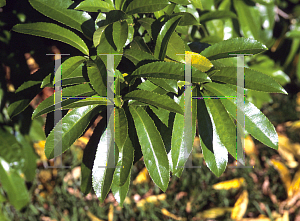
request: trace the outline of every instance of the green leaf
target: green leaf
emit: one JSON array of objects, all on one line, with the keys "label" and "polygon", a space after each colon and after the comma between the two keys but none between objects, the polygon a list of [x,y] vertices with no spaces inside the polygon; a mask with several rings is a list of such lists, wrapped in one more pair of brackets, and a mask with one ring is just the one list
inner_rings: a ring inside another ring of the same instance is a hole
[{"label": "green leaf", "polygon": [[212,20],[216,19],[233,18],[237,18],[237,17],[233,12],[229,11],[222,11],[218,10],[220,11],[211,11],[201,15],[200,18],[200,22],[202,23]]},{"label": "green leaf", "polygon": [[5,191],[7,193],[10,204],[15,207],[15,209],[19,211],[28,204],[30,200],[28,192],[24,181],[17,172],[17,171],[10,167],[10,166],[5,160],[0,157],[0,179],[2,186],[2,187]]},{"label": "green leaf", "polygon": [[145,17],[147,18],[142,18],[137,21],[143,26],[141,27],[144,27],[145,28],[151,37],[152,37],[152,32],[151,28],[152,24],[155,20],[156,19],[150,18]]},{"label": "green leaf", "polygon": [[[192,150],[194,138],[195,138],[196,126],[196,101],[194,98],[193,103],[193,108],[192,112],[193,116],[190,128],[185,128],[185,116],[177,114],[175,116],[172,135],[172,141],[171,139],[172,144],[171,153],[170,153],[172,161],[172,167],[171,169],[172,173],[178,177],[180,177],[183,170],[186,162]],[[191,107],[191,103],[186,104],[184,93],[178,98],[178,102],[183,109]]]},{"label": "green leaf", "polygon": [[124,56],[132,62],[133,62],[134,65],[137,65],[140,61],[149,60],[158,60],[150,54],[141,50],[138,50],[136,49],[131,48],[129,49],[124,50]]},{"label": "green leaf", "polygon": [[[245,129],[255,138],[264,144],[268,146],[277,150],[278,148],[278,137],[275,129],[271,122],[267,118],[261,111],[245,98],[244,110],[245,118]],[[235,90],[223,84],[211,83],[207,83],[204,87],[213,93],[217,96],[229,96],[233,97],[237,95]],[[237,109],[241,111],[240,107],[237,107],[235,99],[221,99],[222,104],[223,104],[228,112],[236,119],[237,117]],[[240,124],[242,123],[238,121]]]},{"label": "green leaf", "polygon": [[122,10],[123,8],[123,6],[126,0],[115,0],[115,6],[117,10]]},{"label": "green leaf", "polygon": [[[79,84],[81,85],[72,86],[65,88],[61,89],[63,91],[58,93],[62,93],[62,96],[67,97],[72,97],[69,99],[65,99],[62,101],[60,106],[64,109],[67,106],[73,103],[79,101],[74,97],[79,96],[90,96],[95,94],[95,92],[91,87],[89,84]],[[32,119],[34,119],[41,115],[48,113],[55,110],[55,100],[54,102],[55,97],[55,93],[40,103],[36,109],[34,111],[32,115]]]},{"label": "green leaf", "polygon": [[[107,195],[111,187],[112,182],[116,164],[119,154],[117,146],[114,145],[114,140],[111,134],[114,133],[114,127],[110,128],[108,123],[108,127],[101,137],[100,141],[98,145],[95,159],[92,171],[92,185],[95,192],[100,201],[103,202]],[[114,115],[111,113],[110,120],[114,120]]]},{"label": "green leaf", "polygon": [[[24,166],[23,164],[22,170],[26,178],[26,180],[32,182],[34,179],[36,175],[36,170],[37,166],[36,165],[36,161],[38,158],[33,148],[30,137],[27,135],[22,135],[18,130],[16,137],[18,140],[22,145],[22,149],[24,161]],[[43,126],[37,125],[40,126],[41,131],[45,137],[42,127]],[[31,126],[31,127],[32,128],[34,125]]]},{"label": "green leaf", "polygon": [[102,118],[95,128],[93,133],[88,142],[84,150],[83,155],[81,167],[81,193],[82,191],[85,195],[87,194],[91,191],[92,185],[92,173],[93,165],[95,160],[98,144],[100,140],[100,139],[103,135],[103,133],[105,137],[104,131],[106,130],[107,124],[107,120],[106,111],[104,111],[102,115]]},{"label": "green leaf", "polygon": [[123,204],[128,192],[130,184],[131,172],[131,170],[124,185],[120,186],[116,185],[115,182],[115,176],[114,176],[111,188],[113,194],[115,199],[119,203],[122,208],[123,206]]},{"label": "green leaf", "polygon": [[[182,63],[185,63],[185,46],[184,42],[180,36],[175,32],[174,31],[168,43],[166,54],[168,57],[174,60],[178,61]],[[180,54],[182,55],[179,55]]]},{"label": "green leaf", "polygon": [[260,21],[260,13],[258,9],[255,5],[254,3],[246,4],[246,2],[238,0],[234,0],[233,3],[234,3],[234,7],[237,12],[238,18],[239,23],[244,36],[248,38],[252,38],[258,40],[260,39],[261,22]]},{"label": "green leaf", "polygon": [[93,39],[93,43],[96,48],[100,43],[103,32],[104,34],[105,28],[108,26],[106,25],[101,27],[100,27],[94,32]]},{"label": "green leaf", "polygon": [[12,30],[20,33],[33,35],[41,37],[49,38],[51,39],[60,41],[70,45],[76,48],[86,55],[89,55],[89,51],[86,45],[82,39],[71,31],[55,24],[42,22],[38,22],[36,23],[22,24],[18,24],[14,26]]},{"label": "green leaf", "polygon": [[44,120],[41,116],[40,118],[35,119],[31,121],[31,125],[30,129],[29,134],[30,137],[33,142],[38,142],[46,139],[46,137],[43,128],[44,124]]},{"label": "green leaf", "polygon": [[152,13],[160,10],[166,7],[169,3],[167,0],[133,0],[128,6],[126,10],[126,14],[131,15],[131,14],[140,13]]},{"label": "green leaf", "polygon": [[167,126],[169,126],[169,119],[170,111],[160,108],[155,107],[151,105],[148,106],[151,108],[151,109],[157,116],[161,121],[161,122]]},{"label": "green leaf", "polygon": [[15,136],[3,128],[0,128],[0,138],[2,142],[0,144],[0,155],[7,163],[12,164],[20,164],[20,163],[22,159],[22,149],[20,144],[17,140]]},{"label": "green leaf", "polygon": [[[236,142],[235,144],[236,133],[231,134],[227,133],[232,131],[227,131],[227,124],[230,120],[230,124],[233,124],[231,128],[235,129],[233,123],[229,117],[226,111],[223,106],[219,103],[220,101],[213,99],[197,99],[197,114],[199,133],[200,142],[204,159],[209,169],[218,177],[225,171],[227,165],[228,159],[228,152],[225,145],[226,144],[234,145],[235,150]],[[198,97],[202,97],[202,96],[198,91]],[[227,122],[222,122],[225,118]],[[219,112],[218,108],[220,108],[221,115]],[[226,143],[223,143],[225,139]],[[216,122],[219,120],[221,122]]]},{"label": "green leaf", "polygon": [[[41,0],[29,0],[30,4],[38,11],[44,15],[64,24],[81,32],[85,34],[89,38],[91,39],[95,30],[95,24],[93,20],[90,15],[86,12],[82,12],[70,9],[71,5],[75,3],[70,0],[59,1]],[[59,33],[59,30],[53,30],[53,33]]]},{"label": "green leaf", "polygon": [[207,48],[203,51],[200,54],[204,56],[210,60],[213,60],[235,56],[236,55],[229,55],[232,54],[255,54],[260,53],[267,50],[267,47],[259,42],[255,40],[246,38],[234,38],[217,43]]},{"label": "green leaf", "polygon": [[170,40],[171,36],[175,30],[175,29],[179,22],[182,16],[177,16],[168,20],[163,26],[160,30],[160,31],[157,37],[156,42],[154,53],[154,57],[155,57],[160,60],[164,60],[166,53],[167,48],[169,40]]},{"label": "green leaf", "polygon": [[63,71],[62,75],[61,84],[63,86],[78,84],[79,84],[90,81],[88,75],[87,70],[87,66],[84,64],[79,64],[79,66],[73,71],[68,75],[66,76]]},{"label": "green leaf", "polygon": [[179,23],[177,24],[180,26],[198,25],[200,25],[200,24],[195,17],[191,13],[187,12],[177,12],[179,13],[175,13],[170,16],[171,18],[178,15],[182,16],[182,17]]},{"label": "green leaf", "polygon": [[187,0],[171,0],[169,1],[177,4],[186,5],[190,4],[191,3]]},{"label": "green leaf", "polygon": [[137,88],[142,90],[151,91],[155,93],[162,94],[162,95],[167,93],[167,91],[158,86],[157,86],[150,81],[148,80],[146,80],[146,81],[140,84]]},{"label": "green leaf", "polygon": [[152,54],[149,48],[145,42],[144,42],[143,38],[139,36],[135,36],[133,39],[133,40],[130,44],[130,49],[137,51],[141,51],[146,52],[150,54]]},{"label": "green leaf", "polygon": [[103,62],[99,56],[98,55],[95,61],[96,62],[89,62],[88,65],[87,69],[88,71],[88,76],[91,84],[94,90],[101,96],[107,96],[107,91],[106,84],[103,82],[106,80],[106,76],[105,76],[107,73],[105,64]]},{"label": "green leaf", "polygon": [[134,155],[134,150],[130,139],[128,135],[128,124],[126,116],[124,109],[116,108],[115,111],[115,142],[119,149],[119,159],[117,165],[117,169],[115,170],[114,179],[114,184],[118,185],[119,186],[123,186],[128,179],[127,179],[130,173]]},{"label": "green leaf", "polygon": [[6,4],[6,0],[0,0],[0,7],[4,7]]},{"label": "green leaf", "polygon": [[160,187],[161,190],[165,192],[168,186],[170,174],[169,173],[169,165],[166,151],[161,137],[152,119],[143,108],[139,107],[134,107],[130,106],[129,108],[133,118],[137,132],[139,140],[144,157],[144,161],[148,171],[155,184]]},{"label": "green leaf", "polygon": [[[163,78],[167,79],[178,80],[184,81],[185,79],[185,64],[170,62],[154,62],[142,66],[135,70],[131,75],[132,79],[130,83],[130,85],[132,85],[137,77],[159,78]],[[198,70],[197,68],[191,67],[192,69],[192,83],[203,82],[209,82],[211,81],[207,74]]]},{"label": "green leaf", "polygon": [[51,62],[41,68],[33,74],[30,77],[30,79],[35,81],[37,82],[33,84],[25,82],[24,84],[20,86],[20,90],[18,87],[17,93],[14,96],[8,108],[8,113],[10,117],[11,118],[15,116],[24,110],[28,107],[31,101],[36,95],[42,91],[39,84],[42,82],[42,79],[54,70],[54,62]]},{"label": "green leaf", "polygon": [[178,90],[177,81],[175,80],[163,79],[159,79],[151,78],[150,81],[155,84],[163,88],[167,91],[178,94]]},{"label": "green leaf", "polygon": [[[260,91],[272,93],[282,93],[287,94],[287,93],[282,86],[271,77],[262,73],[248,68],[244,68],[244,70],[245,88]],[[220,71],[216,73],[212,76],[211,77],[212,80],[217,81],[223,82],[228,84],[237,85],[237,67],[222,67],[224,68],[218,67]]]},{"label": "green leaf", "polygon": [[99,11],[104,12],[108,12],[115,9],[112,5],[106,2],[97,0],[86,0],[82,2],[74,9],[81,10],[91,12],[97,12]]},{"label": "green leaf", "polygon": [[[66,60],[58,67],[57,72],[62,74],[61,78],[62,80],[69,76],[76,69],[86,60],[86,58],[81,56],[74,56],[72,57],[71,57]],[[43,88],[47,86],[50,86],[49,84],[53,84],[51,86],[54,85],[56,83],[53,81],[54,75],[54,73],[50,73],[46,78],[45,77],[41,85],[41,88]],[[63,85],[63,82],[62,83]]]},{"label": "green leaf", "polygon": [[124,101],[129,100],[135,100],[148,104],[162,108],[168,110],[172,112],[183,114],[183,110],[182,109],[176,102],[166,95],[161,95],[153,92],[141,90],[137,90],[130,92],[123,97]]},{"label": "green leaf", "polygon": [[126,21],[118,21],[114,23],[113,24],[113,39],[115,44],[117,48],[117,51],[120,51],[122,49],[126,42],[128,35],[128,25]]},{"label": "green leaf", "polygon": [[[122,48],[119,50],[118,51],[113,41],[113,28],[112,24],[105,29],[104,34],[101,35],[101,40],[99,41],[102,43],[97,46],[97,55],[100,56],[101,59],[105,65],[106,67],[107,65],[107,55],[98,55],[101,54],[119,54],[114,56],[114,69],[116,69],[121,60],[122,56],[120,54],[124,53],[123,52],[123,48]],[[108,71],[114,72],[114,70],[110,70]],[[108,74],[105,74],[105,80],[107,75]],[[106,71],[108,68],[107,66]]]},{"label": "green leaf", "polygon": [[[51,131],[46,140],[45,149],[46,158],[50,159],[60,155],[68,149],[75,141],[79,137],[80,137],[89,124],[91,119],[101,110],[106,106],[94,105],[86,106],[80,108],[74,109],[65,116],[59,122],[52,131]],[[60,134],[61,132],[61,137],[55,137],[55,133],[56,129]]]},{"label": "green leaf", "polygon": [[196,8],[199,9],[203,10],[203,6],[202,5],[201,0],[191,0],[192,5]]}]

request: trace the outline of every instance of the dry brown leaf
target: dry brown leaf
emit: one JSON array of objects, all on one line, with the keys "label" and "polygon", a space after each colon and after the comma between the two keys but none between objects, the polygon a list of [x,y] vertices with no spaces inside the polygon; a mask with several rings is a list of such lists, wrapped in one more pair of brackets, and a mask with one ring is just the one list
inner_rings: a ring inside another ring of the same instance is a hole
[{"label": "dry brown leaf", "polygon": [[213,208],[208,210],[202,211],[204,212],[197,213],[196,217],[198,218],[207,219],[214,219],[220,216],[223,216],[226,212],[230,212],[234,209],[230,207],[226,207],[224,208]]},{"label": "dry brown leaf", "polygon": [[289,188],[291,184],[291,176],[288,169],[286,168],[284,164],[279,161],[277,161],[273,159],[270,160],[270,161],[278,172],[279,172],[281,179],[285,186],[287,193],[289,192]]},{"label": "dry brown leaf", "polygon": [[146,167],[144,167],[139,173],[133,182],[134,185],[144,183],[146,183],[150,182],[150,176]]},{"label": "dry brown leaf", "polygon": [[182,221],[186,221],[187,219],[186,218],[178,217],[175,215],[171,213],[167,210],[163,208],[164,209],[161,209],[162,214],[171,218],[175,220]]},{"label": "dry brown leaf", "polygon": [[217,190],[224,189],[226,190],[234,188],[238,188],[242,186],[244,184],[245,180],[243,177],[242,178],[238,178],[226,181],[221,182],[213,185],[213,188]]},{"label": "dry brown leaf", "polygon": [[237,200],[235,204],[231,214],[231,218],[235,220],[241,220],[243,217],[247,209],[248,204],[249,200],[248,198],[248,194],[247,190],[244,190]]}]

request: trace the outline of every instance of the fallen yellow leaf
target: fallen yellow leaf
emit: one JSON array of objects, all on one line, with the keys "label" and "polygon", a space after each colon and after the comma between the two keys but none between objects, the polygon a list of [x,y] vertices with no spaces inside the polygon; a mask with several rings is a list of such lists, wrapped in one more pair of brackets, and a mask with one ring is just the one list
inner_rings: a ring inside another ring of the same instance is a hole
[{"label": "fallen yellow leaf", "polygon": [[231,212],[233,208],[229,207],[224,207],[226,208],[213,208],[208,210],[202,211],[204,212],[197,213],[196,217],[198,218],[205,219],[214,219],[220,216],[222,216],[227,212]]},{"label": "fallen yellow leaf", "polygon": [[289,193],[289,188],[291,184],[291,176],[288,170],[284,164],[280,162],[273,159],[270,160],[270,161],[278,172],[279,172],[281,179],[285,186],[287,192],[289,195],[288,191]]},{"label": "fallen yellow leaf", "polygon": [[89,211],[87,211],[87,215],[90,219],[92,221],[105,221],[101,219],[100,219],[94,215]]},{"label": "fallen yellow leaf", "polygon": [[178,217],[175,215],[171,213],[167,210],[164,208],[162,209],[161,210],[162,214],[171,218],[175,220],[183,221],[188,220],[186,218]]},{"label": "fallen yellow leaf", "polygon": [[146,183],[150,182],[150,176],[146,167],[144,167],[139,173],[133,182],[134,185],[144,183]]},{"label": "fallen yellow leaf", "polygon": [[113,218],[114,208],[113,204],[110,204],[109,208],[108,217],[108,221],[113,221]]},{"label": "fallen yellow leaf", "polygon": [[160,202],[158,201],[162,201],[166,199],[166,194],[161,194],[159,195],[153,195],[149,196],[144,199],[141,200],[136,203],[137,207],[144,209],[145,209],[145,204],[147,203],[151,203],[155,205],[159,205]]},{"label": "fallen yellow leaf", "polygon": [[250,156],[251,155],[258,155],[258,151],[257,150],[254,142],[251,136],[249,135],[244,139],[245,153]]},{"label": "fallen yellow leaf", "polygon": [[213,188],[217,190],[223,189],[227,190],[229,189],[242,187],[240,186],[243,185],[245,181],[246,180],[242,177],[243,178],[238,178],[226,181],[221,182],[213,185]]},{"label": "fallen yellow leaf", "polygon": [[298,192],[300,187],[300,168],[296,173],[293,179],[293,180],[290,185],[288,189],[288,196],[289,198],[293,196],[294,196],[294,194]]},{"label": "fallen yellow leaf", "polygon": [[43,161],[47,161],[47,156],[46,158],[44,150],[45,146],[45,142],[47,141],[43,140],[41,141],[37,142],[39,143],[34,143],[33,146],[35,150],[36,153],[40,156],[40,160]]},{"label": "fallen yellow leaf", "polygon": [[249,199],[248,198],[248,194],[247,190],[244,190],[237,200],[235,204],[231,214],[231,218],[235,220],[241,220],[245,213],[247,209]]}]

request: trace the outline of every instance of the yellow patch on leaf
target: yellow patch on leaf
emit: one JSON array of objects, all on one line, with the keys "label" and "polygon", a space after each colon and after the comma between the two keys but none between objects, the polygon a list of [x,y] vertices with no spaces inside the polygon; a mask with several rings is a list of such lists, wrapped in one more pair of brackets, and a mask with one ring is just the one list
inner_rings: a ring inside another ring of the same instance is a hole
[{"label": "yellow patch on leaf", "polygon": [[113,221],[114,208],[113,204],[110,204],[109,208],[108,217],[108,221]]},{"label": "yellow patch on leaf", "polygon": [[205,57],[197,53],[192,52],[188,51],[185,51],[185,54],[191,54],[191,65],[196,68],[203,72],[205,72],[212,68],[213,66],[213,64]]},{"label": "yellow patch on leaf", "polygon": [[199,213],[198,212],[196,216],[197,218],[206,219],[214,219],[220,216],[222,216],[227,212],[231,212],[233,208],[227,207],[223,208],[215,208],[209,209]]},{"label": "yellow patch on leaf", "polygon": [[231,218],[235,220],[241,220],[245,213],[246,212],[249,200],[248,198],[248,194],[247,190],[244,190],[237,200],[235,204],[231,214]]},{"label": "yellow patch on leaf", "polygon": [[226,190],[234,188],[238,188],[242,186],[244,184],[245,180],[243,177],[242,178],[238,178],[226,181],[221,182],[214,185],[213,184],[213,188],[217,190],[224,189]]}]

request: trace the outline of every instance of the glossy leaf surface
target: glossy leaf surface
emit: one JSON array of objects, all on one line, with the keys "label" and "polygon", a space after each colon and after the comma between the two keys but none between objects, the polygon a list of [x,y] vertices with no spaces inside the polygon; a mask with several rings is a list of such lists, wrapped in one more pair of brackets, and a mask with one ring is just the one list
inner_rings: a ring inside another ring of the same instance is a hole
[{"label": "glossy leaf surface", "polygon": [[[246,99],[245,100],[244,108],[245,120],[245,128],[252,136],[266,145],[275,149],[279,148],[278,147],[278,137],[275,128],[262,112]],[[212,92],[217,96],[236,96],[236,90],[228,87],[227,85],[214,83],[209,83],[205,85],[206,89]],[[238,108],[235,102],[235,99],[221,99],[222,104],[223,104],[228,112],[236,119],[236,114],[237,108],[242,111],[239,106]]]},{"label": "glossy leaf surface", "polygon": [[128,6],[126,10],[126,13],[130,15],[132,14],[139,13],[150,13],[161,10],[162,9],[166,7],[169,3],[167,0],[133,0]]},{"label": "glossy leaf surface", "polygon": [[87,55],[89,54],[89,51],[86,45],[82,39],[70,30],[64,28],[52,23],[38,22],[36,23],[22,24],[18,24],[14,26],[12,30],[13,30],[20,33],[34,35],[36,36],[48,38],[66,43],[76,48],[82,52],[83,53]]},{"label": "glossy leaf surface", "polygon": [[[69,8],[74,3],[70,0],[59,1],[43,0],[29,0],[30,4],[38,11],[45,15],[45,16],[49,17],[70,27],[82,32],[83,33],[88,37],[91,39],[94,31],[95,31],[95,24],[90,15],[86,12],[80,12]],[[53,30],[53,32],[58,33],[58,30]]]},{"label": "glossy leaf surface", "polygon": [[233,38],[235,39],[230,39],[213,45],[207,48],[203,51],[200,54],[204,56],[210,60],[214,60],[222,58],[231,57],[235,55],[229,55],[231,54],[255,54],[263,52],[263,51],[267,50],[267,47],[261,43],[255,40],[246,38]]},{"label": "glossy leaf surface", "polygon": [[169,181],[169,165],[166,151],[161,137],[152,119],[143,108],[139,107],[135,108],[131,106],[129,108],[133,118],[141,147],[144,157],[144,161],[147,168],[151,177],[157,186],[158,185],[164,192],[167,189]]},{"label": "glossy leaf surface", "polygon": [[136,90],[129,93],[124,96],[124,101],[129,100],[136,100],[142,102],[168,110],[172,112],[183,114],[183,111],[181,107],[174,101],[169,97],[166,95],[161,95],[153,92],[141,90]]},{"label": "glossy leaf surface", "polygon": [[[51,131],[46,140],[45,151],[46,157],[49,159],[60,155],[70,147],[74,143],[77,138],[81,136],[84,131],[89,124],[91,118],[95,116],[99,111],[103,109],[103,106],[95,105],[91,105],[89,106],[85,106],[80,108],[74,109],[61,119],[58,124],[63,125],[61,126],[62,136],[57,138],[55,135],[55,128]],[[59,129],[58,125],[55,126]]]}]

